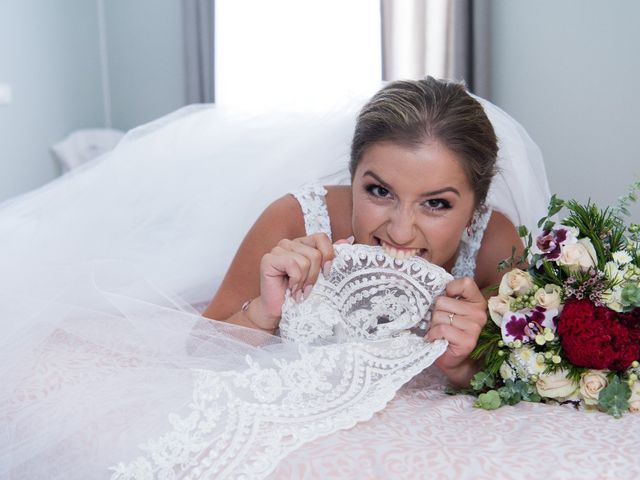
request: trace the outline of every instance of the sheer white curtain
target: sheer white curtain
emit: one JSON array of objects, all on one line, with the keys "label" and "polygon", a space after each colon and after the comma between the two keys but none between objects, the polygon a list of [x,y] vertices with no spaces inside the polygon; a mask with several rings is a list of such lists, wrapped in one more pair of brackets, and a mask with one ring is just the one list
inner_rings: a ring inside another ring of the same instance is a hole
[{"label": "sheer white curtain", "polygon": [[490,93],[489,65],[490,57],[489,18],[489,0],[381,0],[382,34],[383,78],[389,80],[404,78],[420,78],[426,75],[455,80],[464,80],[472,92],[487,98]]}]

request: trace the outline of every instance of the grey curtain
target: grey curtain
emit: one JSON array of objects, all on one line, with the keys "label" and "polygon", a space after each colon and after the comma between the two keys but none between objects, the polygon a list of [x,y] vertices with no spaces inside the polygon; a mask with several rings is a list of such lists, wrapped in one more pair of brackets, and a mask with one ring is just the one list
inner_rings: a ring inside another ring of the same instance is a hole
[{"label": "grey curtain", "polygon": [[484,97],[490,97],[490,0],[381,0],[383,75],[383,80],[393,80],[403,78],[419,78],[429,75],[439,78],[465,81],[470,91]]},{"label": "grey curtain", "polygon": [[215,101],[215,82],[214,73],[215,39],[214,35],[215,17],[215,0],[182,0],[183,26],[186,78],[186,91],[187,103],[209,103]]}]

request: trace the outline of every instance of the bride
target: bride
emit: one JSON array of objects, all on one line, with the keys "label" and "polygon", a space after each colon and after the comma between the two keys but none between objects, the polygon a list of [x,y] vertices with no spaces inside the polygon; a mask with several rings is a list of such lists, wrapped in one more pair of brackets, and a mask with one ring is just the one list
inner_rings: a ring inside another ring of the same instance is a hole
[{"label": "bride", "polygon": [[[338,163],[319,161],[340,141],[327,142],[319,125],[326,119],[304,119],[294,114],[280,117],[281,139],[255,127],[262,119],[225,114],[222,122],[212,125],[208,109],[189,109],[136,130],[107,158],[34,193],[4,205],[0,219],[3,242],[1,374],[0,405],[0,476],[11,478],[265,478],[287,454],[307,442],[364,421],[384,407],[402,385],[434,362],[454,385],[467,384],[476,366],[467,358],[487,317],[481,289],[497,283],[496,263],[522,248],[513,224],[530,224],[544,212],[547,190],[540,154],[519,126],[493,105],[475,100],[460,85],[430,79],[389,84],[373,97],[358,115],[351,150],[350,185],[323,187],[314,183],[271,203],[240,243],[243,219],[268,197],[308,178],[320,178]],[[201,318],[198,306],[211,292],[211,276],[224,270],[237,243],[241,245],[214,297]],[[312,135],[297,145],[291,133],[296,125],[305,124]],[[333,139],[352,121],[347,116],[325,135]],[[174,141],[181,134],[188,137],[188,158]],[[256,143],[234,151],[250,132]],[[242,189],[224,188],[230,180],[242,185]]]}]

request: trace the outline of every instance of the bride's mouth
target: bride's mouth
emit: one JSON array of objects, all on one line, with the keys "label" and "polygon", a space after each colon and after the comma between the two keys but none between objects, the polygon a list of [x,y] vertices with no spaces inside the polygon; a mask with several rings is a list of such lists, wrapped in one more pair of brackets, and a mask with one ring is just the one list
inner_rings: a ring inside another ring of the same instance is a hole
[{"label": "bride's mouth", "polygon": [[423,256],[426,251],[425,249],[415,248],[403,248],[392,245],[374,236],[376,243],[381,246],[388,255],[394,258],[402,260],[409,258],[413,256]]}]

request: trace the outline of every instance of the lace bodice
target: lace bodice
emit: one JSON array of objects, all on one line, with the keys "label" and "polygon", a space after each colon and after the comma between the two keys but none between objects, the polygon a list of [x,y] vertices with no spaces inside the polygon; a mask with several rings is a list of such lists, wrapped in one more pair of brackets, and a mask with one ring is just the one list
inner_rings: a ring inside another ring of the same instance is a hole
[{"label": "lace bodice", "polygon": [[[461,240],[457,259],[451,272],[454,277],[458,278],[467,276],[474,277],[476,264],[476,258],[483,236],[492,213],[492,209],[483,204],[474,214],[470,227],[465,231]],[[332,239],[330,221],[325,199],[327,192],[324,187],[316,183],[310,183],[291,193],[299,201],[304,217],[306,233],[308,235],[320,232],[324,232]]]}]

